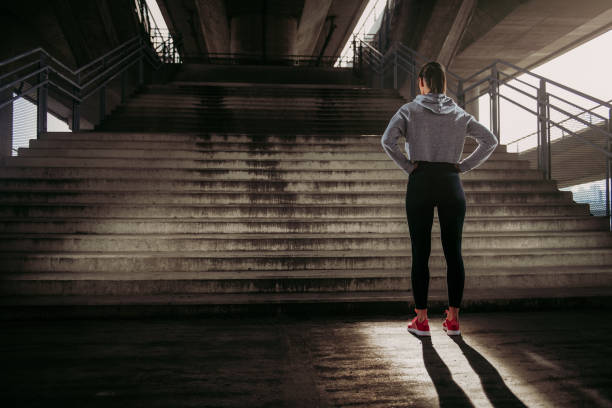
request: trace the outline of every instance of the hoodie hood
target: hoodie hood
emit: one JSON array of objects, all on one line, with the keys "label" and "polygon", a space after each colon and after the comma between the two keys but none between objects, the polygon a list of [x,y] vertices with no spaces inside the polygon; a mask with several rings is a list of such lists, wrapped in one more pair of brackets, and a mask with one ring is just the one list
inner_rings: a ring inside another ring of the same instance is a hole
[{"label": "hoodie hood", "polygon": [[443,93],[438,94],[434,93],[430,93],[426,94],[420,94],[415,97],[414,101],[418,104],[428,109],[437,114],[447,114],[453,112],[457,106],[452,98]]}]

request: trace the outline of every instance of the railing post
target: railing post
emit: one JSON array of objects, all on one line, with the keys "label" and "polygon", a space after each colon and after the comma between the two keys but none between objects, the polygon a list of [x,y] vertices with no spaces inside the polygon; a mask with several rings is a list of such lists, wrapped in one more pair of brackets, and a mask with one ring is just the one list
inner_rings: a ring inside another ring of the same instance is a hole
[{"label": "railing post", "polygon": [[394,53],[394,63],[393,82],[393,86],[396,91],[398,88],[398,63],[397,46],[395,46]]},{"label": "railing post", "polygon": [[[48,85],[46,84],[41,86],[37,90],[37,139],[42,133],[47,131],[47,105]],[[42,83],[48,80],[48,71],[47,66],[46,57],[44,53],[42,53],[39,62],[39,68],[45,68],[38,76],[39,83]]]},{"label": "railing post", "polygon": [[378,64],[379,65],[378,70],[379,68],[379,76],[380,88],[383,89],[384,87],[384,59],[385,58],[381,57]]},{"label": "railing post", "polygon": [[[73,99],[72,114],[72,131],[75,132],[80,130],[80,101],[76,99],[77,98],[80,98],[80,90],[78,86],[73,86],[73,92],[75,97],[77,97]],[[80,86],[80,73],[77,76],[77,82]]]},{"label": "railing post", "polygon": [[106,114],[106,86],[101,86],[99,93],[100,91],[99,98],[100,96],[99,103],[99,109],[100,107],[99,114],[99,120],[100,124],[104,119]]},{"label": "railing post", "polygon": [[139,85],[142,85],[144,82],[144,76],[143,55],[143,43],[142,38],[143,37],[139,38],[139,56],[138,65],[139,73],[138,75]]},{"label": "railing post", "polygon": [[493,65],[491,69],[491,77],[489,81],[490,107],[490,121],[493,133],[497,136],[498,141],[500,137],[499,114],[499,86],[498,79],[497,66]]},{"label": "railing post", "polygon": [[126,97],[127,77],[127,70],[124,69],[121,73],[121,103],[125,103],[126,101]]},{"label": "railing post", "polygon": [[355,73],[356,69],[357,57],[356,40],[356,37],[357,36],[353,35],[352,45],[353,53],[353,61],[352,65],[353,69],[353,73]]},{"label": "railing post", "polygon": [[543,171],[546,179],[551,180],[551,174],[550,157],[549,130],[547,117],[548,115],[548,109],[546,89],[546,81],[542,78],[538,89],[537,102],[538,124],[537,128],[538,142],[538,170]]},{"label": "railing post", "polygon": [[[609,218],[609,231],[612,231],[612,198],[611,193],[612,185],[611,187],[612,179],[612,158],[608,156],[606,158],[606,214]],[[612,109],[609,109],[608,126],[608,131],[612,134]],[[612,141],[609,137],[607,143],[607,148],[608,152],[612,152]]]},{"label": "railing post", "polygon": [[359,56],[358,54],[359,60],[359,70],[360,74],[364,71],[362,70],[363,66],[363,48],[360,40],[359,45]]},{"label": "railing post", "polygon": [[[99,95],[99,124],[100,122],[101,124],[105,117],[106,113],[106,85],[105,85],[100,88]],[[104,70],[105,65],[105,61],[103,60],[103,64],[102,70]]]}]

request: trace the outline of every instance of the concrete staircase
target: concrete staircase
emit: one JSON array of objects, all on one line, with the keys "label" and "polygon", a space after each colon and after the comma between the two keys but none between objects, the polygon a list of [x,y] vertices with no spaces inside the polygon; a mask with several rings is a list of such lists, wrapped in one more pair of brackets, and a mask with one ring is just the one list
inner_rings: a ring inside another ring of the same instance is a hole
[{"label": "concrete staircase", "polygon": [[[356,85],[252,83],[194,79],[194,67],[185,67],[190,76],[164,85],[151,85],[115,112],[95,132],[45,133],[0,169],[0,258],[2,272],[0,304],[14,312],[25,306],[62,306],[101,305],[120,307],[180,305],[218,310],[226,308],[283,307],[288,305],[340,307],[407,305],[413,300],[410,291],[410,243],[404,205],[407,177],[383,152],[379,139],[393,113],[405,102],[393,91],[362,88]],[[461,176],[468,202],[463,241],[466,280],[465,305],[599,294],[608,295],[612,284],[612,239],[607,219],[590,216],[587,205],[574,203],[570,192],[564,192],[501,145],[484,165]],[[430,299],[433,306],[446,303],[446,266],[442,251],[436,214],[432,239]],[[477,144],[467,138],[463,155],[471,153]]]}]

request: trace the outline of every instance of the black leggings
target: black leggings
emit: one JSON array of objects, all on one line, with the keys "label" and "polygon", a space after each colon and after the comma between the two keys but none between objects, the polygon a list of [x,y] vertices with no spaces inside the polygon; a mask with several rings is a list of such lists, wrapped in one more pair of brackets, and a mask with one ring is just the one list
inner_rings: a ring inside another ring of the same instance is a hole
[{"label": "black leggings", "polygon": [[427,299],[429,283],[429,271],[428,264],[431,247],[431,234],[434,211],[434,206],[438,206],[438,214],[440,225],[442,245],[447,265],[447,282],[449,306],[460,308],[464,286],[465,275],[461,252],[462,231],[466,209],[466,200],[459,174],[453,163],[419,161],[418,166],[409,176],[406,195],[406,210],[412,249],[412,262],[411,279],[416,309],[427,309]]}]

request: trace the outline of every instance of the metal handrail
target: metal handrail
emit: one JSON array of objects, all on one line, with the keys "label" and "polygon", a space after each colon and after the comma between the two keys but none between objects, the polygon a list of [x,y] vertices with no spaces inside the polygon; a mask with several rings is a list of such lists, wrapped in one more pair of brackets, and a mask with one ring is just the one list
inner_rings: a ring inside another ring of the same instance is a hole
[{"label": "metal handrail", "polygon": [[[145,59],[156,69],[161,65],[161,61],[155,59],[156,53],[150,51],[151,46],[138,35],[128,40],[101,56],[77,69],[71,69],[52,56],[42,47],[38,47],[0,62],[0,67],[19,62],[27,57],[35,57],[35,61],[28,61],[1,75],[0,80],[11,79],[0,86],[0,91],[12,89],[19,83],[31,83],[27,90],[15,89],[16,96],[10,96],[0,101],[0,108],[4,107],[20,97],[31,93],[35,90],[39,92],[38,99],[39,109],[43,109],[46,116],[46,97],[49,87],[71,98],[73,103],[73,130],[79,130],[79,112],[78,105],[98,91],[105,92],[105,87],[108,83],[119,75],[125,75],[126,71],[136,63],[142,65]],[[37,135],[46,131],[46,119],[37,125]],[[139,83],[143,84],[142,67],[139,70]],[[26,73],[22,71],[36,67],[34,71]],[[95,66],[93,71],[86,73],[86,69]],[[101,105],[100,111],[105,113],[105,106]],[[106,99],[101,95],[101,104]],[[111,62],[105,61],[109,58]]]}]

